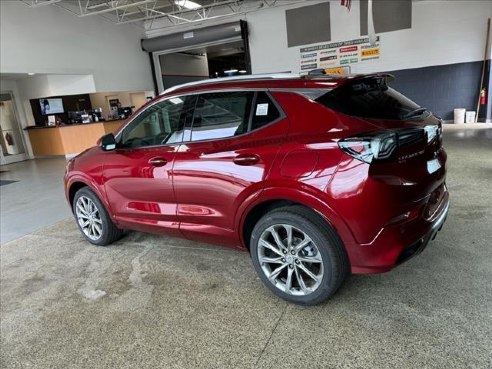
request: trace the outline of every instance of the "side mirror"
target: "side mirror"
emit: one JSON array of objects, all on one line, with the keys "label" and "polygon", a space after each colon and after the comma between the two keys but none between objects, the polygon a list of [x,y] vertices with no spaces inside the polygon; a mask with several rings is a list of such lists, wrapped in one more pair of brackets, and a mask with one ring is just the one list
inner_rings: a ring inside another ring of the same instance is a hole
[{"label": "side mirror", "polygon": [[112,132],[101,137],[100,141],[100,145],[102,149],[102,150],[107,151],[115,150],[116,148],[116,141],[114,136]]}]

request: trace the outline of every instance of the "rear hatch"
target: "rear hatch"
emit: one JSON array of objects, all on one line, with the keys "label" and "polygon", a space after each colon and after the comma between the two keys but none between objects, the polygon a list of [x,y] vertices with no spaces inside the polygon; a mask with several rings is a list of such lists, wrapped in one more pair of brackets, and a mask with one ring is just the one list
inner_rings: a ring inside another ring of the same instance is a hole
[{"label": "rear hatch", "polygon": [[445,191],[445,168],[446,154],[442,147],[442,121],[427,110],[387,85],[390,75],[361,77],[347,80],[345,84],[317,98],[317,102],[346,116],[347,124],[355,119],[366,123],[367,130],[339,142],[340,149],[361,160],[370,164],[369,175],[374,179],[400,188],[392,188],[404,203],[425,203],[424,216],[429,219],[437,209]]}]

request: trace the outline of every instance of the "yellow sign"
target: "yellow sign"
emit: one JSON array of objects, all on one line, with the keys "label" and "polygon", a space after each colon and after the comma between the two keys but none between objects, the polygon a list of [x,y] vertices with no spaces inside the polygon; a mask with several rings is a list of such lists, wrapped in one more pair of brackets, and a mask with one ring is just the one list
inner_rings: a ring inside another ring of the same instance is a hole
[{"label": "yellow sign", "polygon": [[335,67],[337,68],[333,68],[325,69],[325,73],[328,74],[342,74],[340,75],[346,74],[346,68],[342,67]]},{"label": "yellow sign", "polygon": [[380,49],[378,48],[371,48],[373,49],[369,49],[361,50],[361,57],[379,56],[380,54]]}]

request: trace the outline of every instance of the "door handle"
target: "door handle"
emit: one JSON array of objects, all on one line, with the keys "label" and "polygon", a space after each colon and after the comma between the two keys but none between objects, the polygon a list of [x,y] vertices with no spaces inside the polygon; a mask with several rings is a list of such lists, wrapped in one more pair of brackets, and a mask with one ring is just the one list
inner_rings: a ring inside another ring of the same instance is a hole
[{"label": "door handle", "polygon": [[159,167],[163,166],[167,164],[167,160],[163,158],[157,157],[153,158],[152,158],[147,162],[150,164],[154,166]]},{"label": "door handle", "polygon": [[259,162],[261,160],[260,159],[257,155],[253,154],[243,154],[236,156],[233,160],[234,163],[238,165],[244,166],[253,165]]}]

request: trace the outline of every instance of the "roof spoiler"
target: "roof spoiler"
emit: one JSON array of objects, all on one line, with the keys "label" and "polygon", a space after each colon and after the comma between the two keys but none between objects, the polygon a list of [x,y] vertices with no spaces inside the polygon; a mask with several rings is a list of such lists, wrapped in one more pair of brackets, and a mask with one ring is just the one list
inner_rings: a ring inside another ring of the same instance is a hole
[{"label": "roof spoiler", "polygon": [[310,79],[336,78],[345,79],[348,81],[361,79],[380,78],[384,78],[386,82],[391,82],[396,78],[392,74],[388,73],[380,73],[358,74],[350,74],[344,75],[332,74],[326,73],[326,69],[314,69],[306,75],[301,76],[301,78]]}]

